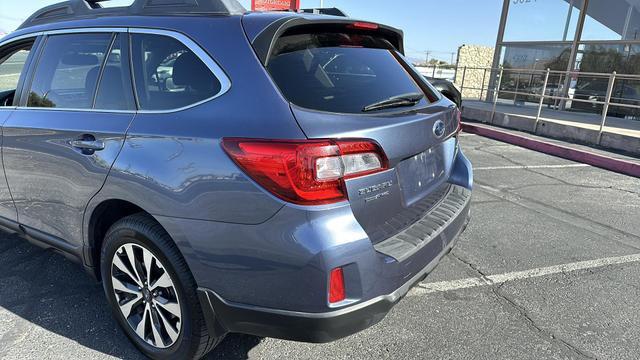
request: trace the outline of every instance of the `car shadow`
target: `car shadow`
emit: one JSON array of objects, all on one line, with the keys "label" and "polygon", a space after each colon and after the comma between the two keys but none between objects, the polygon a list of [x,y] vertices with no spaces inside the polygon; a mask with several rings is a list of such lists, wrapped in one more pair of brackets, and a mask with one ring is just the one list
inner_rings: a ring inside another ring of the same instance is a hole
[{"label": "car shadow", "polygon": [[[103,293],[102,286],[85,274],[81,268],[61,255],[35,246],[16,235],[0,231],[0,325],[0,347],[6,353],[35,355],[39,352],[43,357],[52,349],[65,349],[65,353],[73,357],[91,357],[91,350],[116,357],[130,359],[140,359],[144,358],[126,337],[112,317]],[[249,351],[260,343],[262,339],[251,336],[231,334],[206,358],[240,360],[249,358]],[[51,337],[51,333],[59,335]]]}]

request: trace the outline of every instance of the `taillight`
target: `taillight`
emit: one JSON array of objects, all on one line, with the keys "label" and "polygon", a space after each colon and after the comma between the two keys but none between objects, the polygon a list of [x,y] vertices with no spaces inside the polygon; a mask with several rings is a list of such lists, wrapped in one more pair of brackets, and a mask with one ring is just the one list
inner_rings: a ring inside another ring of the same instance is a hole
[{"label": "taillight", "polygon": [[455,120],[457,123],[457,127],[455,135],[458,135],[462,130],[462,112],[458,109],[456,109],[455,112]]},{"label": "taillight", "polygon": [[342,301],[346,299],[346,294],[345,289],[343,269],[341,268],[337,268],[332,270],[330,274],[329,289],[329,303],[334,304]]},{"label": "taillight", "polygon": [[379,29],[379,25],[374,23],[362,22],[355,22],[351,24],[348,27],[356,29],[367,30],[375,30]]},{"label": "taillight", "polygon": [[222,142],[222,146],[229,156],[255,181],[273,194],[286,201],[304,205],[328,204],[347,200],[347,193],[344,180],[376,173],[388,169],[388,161],[382,149],[376,142],[369,140],[303,140],[299,141],[226,138]]}]

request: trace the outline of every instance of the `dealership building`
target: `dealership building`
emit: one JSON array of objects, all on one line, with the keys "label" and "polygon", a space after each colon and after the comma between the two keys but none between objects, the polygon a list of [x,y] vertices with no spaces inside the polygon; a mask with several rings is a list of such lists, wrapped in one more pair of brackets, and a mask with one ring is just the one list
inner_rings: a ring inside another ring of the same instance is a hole
[{"label": "dealership building", "polygon": [[587,72],[609,72],[616,71],[620,73],[640,74],[640,0],[505,0],[496,49],[495,66],[507,65],[517,68],[528,68],[566,70],[578,69]]},{"label": "dealership building", "polygon": [[[576,74],[599,73],[640,74],[640,0],[504,0],[503,8],[493,63],[493,68],[503,67],[507,69],[525,69],[570,71]],[[561,77],[552,80],[549,86],[570,95],[578,89],[595,94],[606,92],[607,79],[583,78],[574,75]],[[617,82],[614,97],[640,100],[640,81],[631,79]],[[526,90],[526,86],[540,86],[538,81],[521,82],[523,75],[519,75],[518,91]],[[514,75],[504,75],[505,87],[514,87]],[[494,87],[497,77],[495,70],[491,77],[491,86]]]}]

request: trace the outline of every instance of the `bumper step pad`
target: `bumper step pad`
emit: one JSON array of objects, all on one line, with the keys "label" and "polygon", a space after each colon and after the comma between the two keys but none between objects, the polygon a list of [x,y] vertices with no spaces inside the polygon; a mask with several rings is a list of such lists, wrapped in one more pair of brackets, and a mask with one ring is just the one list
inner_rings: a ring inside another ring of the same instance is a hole
[{"label": "bumper step pad", "polygon": [[400,233],[386,240],[376,244],[374,246],[377,251],[393,258],[400,262],[408,258],[434,239],[452,222],[457,218],[466,207],[471,198],[471,191],[459,186],[451,186],[448,194],[443,198],[441,202],[437,205],[422,218]]}]

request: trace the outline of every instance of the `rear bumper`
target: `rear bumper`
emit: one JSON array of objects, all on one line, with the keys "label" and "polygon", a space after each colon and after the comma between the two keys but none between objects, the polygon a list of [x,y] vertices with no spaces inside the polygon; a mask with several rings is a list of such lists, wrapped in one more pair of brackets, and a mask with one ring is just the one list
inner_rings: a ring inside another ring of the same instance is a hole
[{"label": "rear bumper", "polygon": [[409,290],[424,278],[454,246],[460,233],[462,233],[468,224],[470,211],[470,192],[468,192],[462,207],[448,222],[435,233],[427,234],[420,248],[412,252],[411,257],[405,262],[423,264],[419,270],[412,272],[413,276],[392,292],[342,309],[319,313],[302,312],[274,309],[230,302],[209,289],[199,288],[200,300],[206,313],[210,314],[208,321],[215,322],[209,326],[221,326],[227,331],[265,337],[270,337],[296,341],[319,343],[329,342],[348,336],[372,326],[382,320],[395,304],[407,294]]}]

